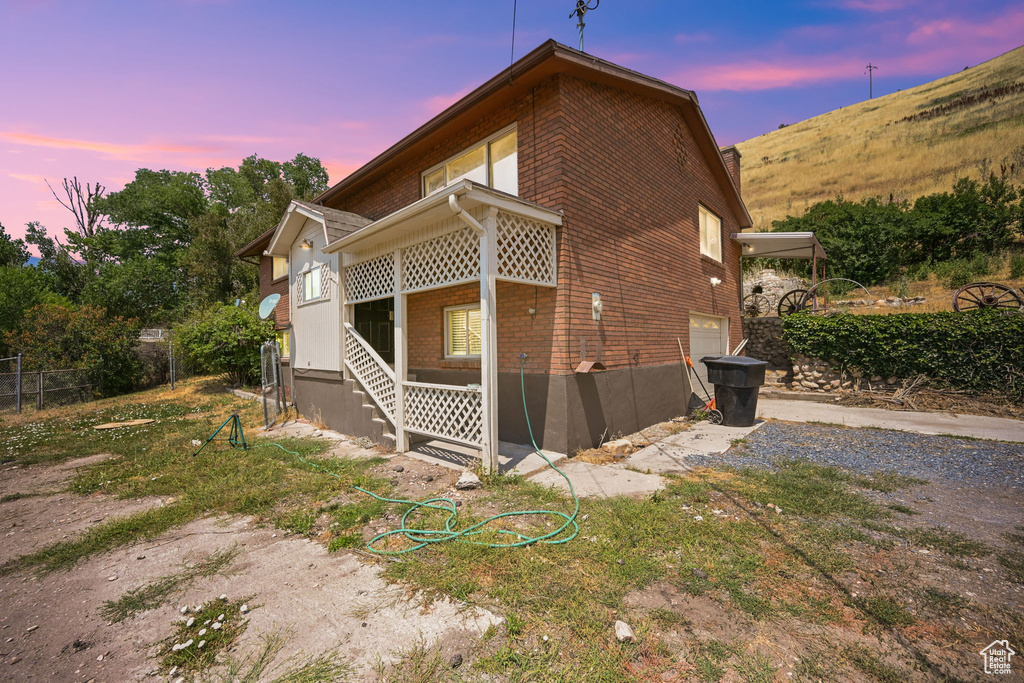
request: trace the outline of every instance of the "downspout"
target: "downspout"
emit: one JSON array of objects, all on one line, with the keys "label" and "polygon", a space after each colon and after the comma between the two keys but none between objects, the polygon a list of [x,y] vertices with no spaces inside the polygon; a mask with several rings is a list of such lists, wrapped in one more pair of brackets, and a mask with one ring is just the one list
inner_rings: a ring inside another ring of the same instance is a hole
[{"label": "downspout", "polygon": [[456,195],[452,194],[448,198],[449,205],[454,214],[470,227],[476,231],[478,235],[483,235],[485,231],[484,227],[473,217],[462,208],[459,204]]}]

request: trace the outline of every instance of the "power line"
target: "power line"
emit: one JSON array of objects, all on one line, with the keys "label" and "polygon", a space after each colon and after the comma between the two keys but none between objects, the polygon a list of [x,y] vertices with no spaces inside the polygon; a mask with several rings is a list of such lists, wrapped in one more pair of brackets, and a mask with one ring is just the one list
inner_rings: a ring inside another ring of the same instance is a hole
[{"label": "power line", "polygon": [[513,7],[513,19],[511,37],[511,51],[510,62],[509,85],[513,85],[512,71],[512,67],[514,63],[514,53],[515,33],[517,9],[517,0],[514,0]]},{"label": "power line", "polygon": [[867,68],[867,99],[874,99],[874,84],[871,78],[871,72],[879,68],[875,66],[868,60],[866,70]]}]

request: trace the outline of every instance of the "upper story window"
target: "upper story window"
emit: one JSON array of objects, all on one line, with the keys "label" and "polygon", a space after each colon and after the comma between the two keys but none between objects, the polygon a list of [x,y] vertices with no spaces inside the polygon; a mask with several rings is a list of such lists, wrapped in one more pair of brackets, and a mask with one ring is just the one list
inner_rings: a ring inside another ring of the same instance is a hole
[{"label": "upper story window", "polygon": [[422,174],[422,191],[425,196],[461,180],[467,179],[513,195],[518,195],[517,134],[515,126],[505,129],[463,151]]},{"label": "upper story window", "polygon": [[700,253],[718,261],[722,261],[721,221],[719,217],[712,213],[703,206],[699,206]]},{"label": "upper story window", "polygon": [[276,257],[272,257],[272,279],[276,280],[287,276],[289,272],[288,265],[288,259],[283,257]]}]

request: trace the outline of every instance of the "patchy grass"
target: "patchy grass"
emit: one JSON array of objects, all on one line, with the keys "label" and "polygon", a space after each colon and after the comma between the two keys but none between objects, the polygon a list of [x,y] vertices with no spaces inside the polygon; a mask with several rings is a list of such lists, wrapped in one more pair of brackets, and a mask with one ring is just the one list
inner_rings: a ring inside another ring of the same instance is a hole
[{"label": "patchy grass", "polygon": [[127,592],[115,601],[106,601],[101,609],[101,616],[111,622],[118,623],[149,610],[155,609],[169,602],[173,597],[183,594],[197,579],[226,574],[239,552],[235,546],[213,553],[193,564],[184,564],[180,572],[159,578],[152,582]]},{"label": "patchy grass", "polygon": [[892,504],[887,507],[892,510],[899,513],[907,515],[917,515],[921,514],[921,513],[907,506],[900,504]]},{"label": "patchy grass", "polygon": [[191,611],[176,622],[172,636],[164,643],[160,653],[162,668],[170,673],[174,669],[174,675],[199,672],[212,666],[220,652],[228,650],[248,626],[248,619],[240,608],[247,603],[247,599],[231,601],[215,600],[201,605],[200,609]]},{"label": "patchy grass", "polygon": [[[810,588],[814,576],[834,577],[853,568],[854,560],[847,548],[858,545],[889,549],[892,544],[873,539],[857,527],[860,522],[887,518],[892,512],[857,492],[858,480],[847,472],[802,461],[781,461],[775,470],[703,471],[688,477],[673,477],[665,491],[642,499],[581,500],[581,536],[566,545],[535,545],[510,552],[457,543],[428,547],[385,568],[386,576],[432,594],[442,594],[482,605],[499,605],[509,615],[507,643],[478,662],[483,671],[511,680],[560,680],[573,672],[588,671],[588,680],[633,679],[639,671],[668,671],[658,652],[657,637],[650,636],[643,665],[624,647],[606,647],[612,622],[621,617],[639,633],[655,628],[667,631],[687,628],[687,617],[665,608],[630,617],[622,601],[628,593],[661,581],[690,594],[711,597],[757,621],[793,616],[820,625],[844,621],[844,609],[853,609],[864,620],[901,628],[914,623],[910,614],[894,598],[871,596],[865,600]],[[717,680],[729,669],[745,680],[771,680],[775,670],[767,660],[743,654],[723,641],[701,642],[691,661],[700,680]],[[495,510],[566,507],[567,501],[551,489],[520,481],[490,491],[459,519],[465,527]],[[541,530],[530,520],[518,520],[516,529],[526,535]],[[402,671],[430,670],[430,658],[424,654],[415,668]],[[783,508],[782,515],[750,501],[770,502]],[[550,633],[541,651],[527,645]]]},{"label": "patchy grass", "polygon": [[982,557],[992,554],[992,549],[982,542],[974,540],[961,533],[939,527],[919,528],[908,529],[864,520],[861,525],[872,530],[907,540],[919,546],[943,552],[954,557]]},{"label": "patchy grass", "polygon": [[[77,469],[68,490],[83,496],[101,493],[120,498],[162,497],[170,504],[96,525],[78,536],[0,565],[0,575],[35,568],[45,572],[69,568],[86,557],[157,535],[207,514],[246,514],[306,533],[312,528],[311,509],[350,490],[354,483],[385,494],[391,489],[386,481],[369,476],[368,470],[383,459],[330,459],[317,456],[325,449],[325,441],[313,439],[280,439],[276,442],[317,466],[321,472],[278,447],[262,447],[270,441],[249,437],[249,449],[230,449],[222,442],[213,442],[194,458],[192,440],[204,440],[233,413],[239,413],[244,427],[253,430],[262,418],[258,404],[215,392],[217,384],[200,380],[181,385],[173,392],[167,388],[58,410],[13,421],[9,428],[15,436],[0,448],[0,457],[21,464],[56,462],[107,452],[114,456],[94,465]],[[144,417],[156,419],[155,423],[135,428],[93,430],[95,424]]]},{"label": "patchy grass", "polygon": [[1006,570],[1008,578],[1015,583],[1024,584],[1024,551],[1018,550],[1002,550],[997,555],[997,559],[1001,566]]},{"label": "patchy grass", "polygon": [[39,495],[41,495],[37,493],[15,493],[9,494],[0,497],[0,504],[4,503],[11,502],[22,499],[28,498]]}]

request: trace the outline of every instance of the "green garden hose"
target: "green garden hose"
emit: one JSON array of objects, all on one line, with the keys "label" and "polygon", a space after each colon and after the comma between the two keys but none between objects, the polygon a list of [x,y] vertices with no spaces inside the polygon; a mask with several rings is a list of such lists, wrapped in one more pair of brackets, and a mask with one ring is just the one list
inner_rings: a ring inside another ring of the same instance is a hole
[{"label": "green garden hose", "polygon": [[[352,487],[382,502],[411,506],[402,516],[400,528],[378,534],[367,543],[367,549],[371,552],[382,555],[402,555],[436,543],[455,541],[492,548],[510,548],[542,543],[554,545],[566,543],[576,537],[579,530],[576,520],[580,507],[579,500],[567,475],[550,461],[537,446],[528,414],[525,392],[525,353],[521,358],[520,378],[524,412],[531,441],[536,453],[555,471],[566,480],[574,503],[574,512],[570,515],[562,512],[549,510],[531,510],[507,512],[492,516],[465,529],[457,530],[458,514],[455,501],[445,497],[437,497],[422,501],[414,501],[384,497],[358,486]],[[530,536],[506,529],[486,529],[488,525],[502,518],[535,515],[549,515],[564,520],[556,530],[539,536]],[[444,529],[418,529],[407,525],[410,518],[421,508],[441,510],[448,513]],[[414,543],[412,547],[394,551],[377,548],[374,544],[393,536],[400,536]],[[495,533],[513,537],[510,541],[503,543],[475,541],[471,538],[488,533]],[[275,446],[286,452],[294,455],[301,461],[324,473],[342,479],[338,475],[302,458],[299,454],[274,443],[264,445]],[[562,534],[571,528],[571,533]]]}]

